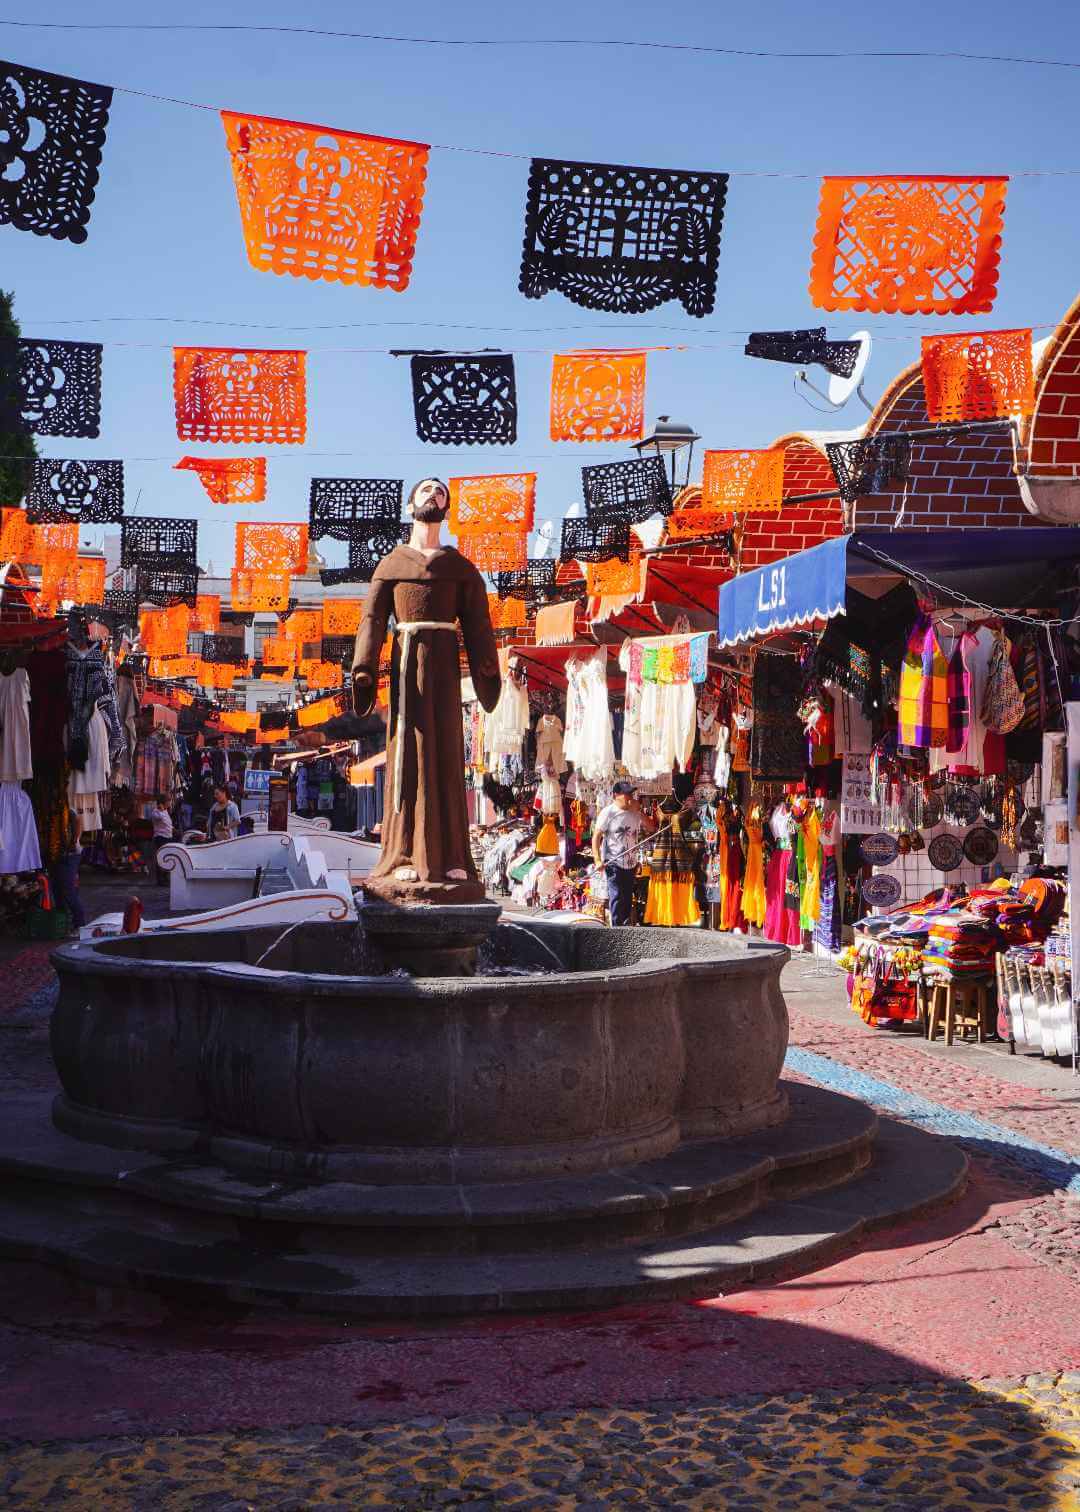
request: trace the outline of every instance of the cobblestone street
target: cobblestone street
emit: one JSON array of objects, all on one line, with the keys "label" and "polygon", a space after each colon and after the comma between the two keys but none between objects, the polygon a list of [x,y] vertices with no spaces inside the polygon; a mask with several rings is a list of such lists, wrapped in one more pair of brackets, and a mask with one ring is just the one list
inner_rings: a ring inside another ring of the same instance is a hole
[{"label": "cobblestone street", "polygon": [[[891,1232],[814,1273],[698,1303],[438,1324],[361,1324],[208,1308],[92,1289],[32,1264],[5,1262],[0,1324],[4,1505],[189,1509],[264,1507],[696,1507],[1071,1508],[1080,1506],[1080,1146],[1076,1083],[1066,1068],[989,1046],[942,1049],[915,1037],[869,1031],[847,1009],[840,975],[803,957],[783,977],[793,1023],[788,1075],[843,1089],[965,1146],[972,1160],[968,1190],[957,1205]],[[9,1091],[50,1087],[47,1025],[55,988],[46,946],[8,946],[2,968],[12,989],[0,1014],[0,1072]]]}]

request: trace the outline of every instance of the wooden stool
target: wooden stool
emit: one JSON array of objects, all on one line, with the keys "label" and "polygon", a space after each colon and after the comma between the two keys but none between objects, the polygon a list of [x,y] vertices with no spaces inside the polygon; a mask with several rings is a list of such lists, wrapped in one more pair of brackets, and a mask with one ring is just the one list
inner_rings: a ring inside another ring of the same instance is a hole
[{"label": "wooden stool", "polygon": [[989,977],[958,978],[947,976],[935,976],[929,980],[930,994],[926,1036],[928,1040],[934,1040],[939,1029],[943,1029],[946,1046],[951,1046],[956,1031],[962,1035],[974,1028],[978,1044],[990,1033]]}]

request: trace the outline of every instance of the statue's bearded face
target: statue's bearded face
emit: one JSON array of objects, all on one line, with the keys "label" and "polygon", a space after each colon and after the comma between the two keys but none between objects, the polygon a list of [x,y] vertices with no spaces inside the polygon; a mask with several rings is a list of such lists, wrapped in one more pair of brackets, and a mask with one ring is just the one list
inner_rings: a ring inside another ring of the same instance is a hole
[{"label": "statue's bearded face", "polygon": [[445,517],[449,508],[449,497],[447,487],[439,479],[425,479],[420,482],[415,489],[411,508],[414,519],[424,523],[441,522]]}]

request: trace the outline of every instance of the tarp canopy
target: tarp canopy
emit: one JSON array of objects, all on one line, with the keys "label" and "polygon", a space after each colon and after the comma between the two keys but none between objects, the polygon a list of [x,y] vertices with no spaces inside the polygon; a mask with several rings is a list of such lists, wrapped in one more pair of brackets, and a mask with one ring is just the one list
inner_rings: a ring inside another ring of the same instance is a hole
[{"label": "tarp canopy", "polygon": [[731,579],[719,588],[719,646],[734,647],[787,630],[821,623],[846,612],[848,583],[866,597],[878,597],[903,580],[933,593],[937,599],[963,603],[966,598],[999,609],[1051,607],[1067,573],[1080,561],[1080,528],[1036,527],[995,530],[867,531],[839,537]]}]

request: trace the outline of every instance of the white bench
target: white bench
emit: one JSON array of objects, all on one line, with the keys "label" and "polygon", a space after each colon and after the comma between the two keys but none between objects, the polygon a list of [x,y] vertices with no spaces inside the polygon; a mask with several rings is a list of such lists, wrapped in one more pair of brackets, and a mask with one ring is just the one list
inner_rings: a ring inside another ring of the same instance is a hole
[{"label": "white bench", "polygon": [[289,856],[309,841],[324,857],[328,868],[343,872],[354,884],[370,873],[378,858],[380,846],[346,835],[326,831],[304,835],[264,831],[230,840],[198,845],[168,843],[158,853],[158,864],[170,877],[170,908],[174,911],[212,909],[252,899],[258,877],[261,892],[275,891],[285,884]]},{"label": "white bench", "polygon": [[[225,905],[180,916],[142,921],[141,931],[162,932],[249,927],[278,924],[286,925],[311,920],[339,921],[354,917],[353,884],[347,871],[332,865],[319,846],[324,839],[348,841],[351,837],[329,835],[319,838],[274,835],[280,863],[271,869],[275,884],[273,892],[252,898],[250,878],[243,896]],[[96,939],[121,933],[123,914],[114,912],[100,917],[80,930],[81,939]],[[219,866],[217,880],[210,869],[204,874],[203,887],[208,881],[236,885],[235,868]],[[196,854],[207,849],[220,850],[266,837],[251,836],[213,846],[192,848]],[[185,851],[190,848],[178,846],[173,851]],[[377,852],[377,847],[366,845],[367,850]]]}]

